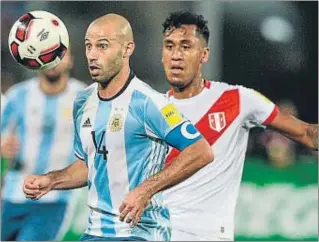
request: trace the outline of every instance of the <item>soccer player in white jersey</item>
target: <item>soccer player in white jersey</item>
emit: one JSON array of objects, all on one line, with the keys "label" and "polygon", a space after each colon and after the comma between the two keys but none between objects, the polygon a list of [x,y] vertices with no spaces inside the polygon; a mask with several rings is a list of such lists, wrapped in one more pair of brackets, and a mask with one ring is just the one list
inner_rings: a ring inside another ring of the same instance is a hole
[{"label": "soccer player in white jersey", "polygon": [[[226,240],[234,240],[234,219],[235,209],[242,173],[249,132],[251,128],[259,126],[269,126],[278,130],[292,139],[314,149],[318,149],[318,125],[305,123],[291,116],[282,114],[275,104],[254,90],[240,86],[206,80],[202,77],[202,66],[207,62],[209,55],[208,43],[209,35],[209,30],[203,16],[194,14],[190,12],[174,12],[168,16],[163,24],[164,30],[162,61],[167,79],[172,88],[168,93],[170,99],[184,115],[194,123],[196,127],[208,141],[214,151],[214,161],[183,182],[164,192],[164,200],[169,209],[172,226],[172,240],[181,241],[190,240],[194,241],[207,240],[213,241]],[[166,164],[168,168],[179,152],[175,149],[171,149],[167,157]]]},{"label": "soccer player in white jersey", "polygon": [[71,215],[70,205],[71,193],[67,191],[56,191],[40,201],[27,200],[21,190],[25,176],[32,174],[40,174],[55,169],[60,169],[72,163],[75,158],[73,151],[73,139],[74,135],[72,117],[73,102],[78,92],[84,89],[86,85],[78,80],[71,78],[69,74],[72,67],[72,57],[69,50],[59,65],[51,70],[40,72],[38,76],[22,82],[11,87],[6,93],[6,102],[2,110],[1,123],[1,155],[6,158],[9,163],[9,168],[4,179],[2,191],[2,213],[1,240],[25,240],[38,241],[62,239],[63,231],[68,224],[68,219]]},{"label": "soccer player in white jersey", "polygon": [[[52,189],[67,189],[88,185],[89,192],[88,203],[90,210],[87,228],[80,240],[169,240],[171,231],[168,209],[163,205],[161,191],[178,183],[190,176],[213,160],[213,154],[207,142],[187,119],[181,116],[175,106],[169,103],[167,98],[137,78],[130,69],[129,60],[135,48],[132,30],[128,21],[121,16],[114,14],[109,14],[99,18],[91,23],[86,33],[85,39],[86,55],[91,76],[95,83],[87,88],[77,97],[74,107],[74,122],[76,130],[75,141],[75,153],[78,159],[74,164],[62,170],[51,172],[45,175],[26,177],[24,191],[27,197],[38,199]],[[168,169],[163,170],[168,144],[182,151]]]}]

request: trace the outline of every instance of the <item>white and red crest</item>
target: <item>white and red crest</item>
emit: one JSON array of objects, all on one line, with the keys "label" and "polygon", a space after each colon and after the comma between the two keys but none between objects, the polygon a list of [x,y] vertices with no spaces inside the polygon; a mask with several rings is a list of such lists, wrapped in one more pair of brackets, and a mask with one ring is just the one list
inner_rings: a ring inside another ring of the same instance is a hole
[{"label": "white and red crest", "polygon": [[219,132],[225,128],[226,126],[226,121],[225,112],[217,112],[213,113],[210,113],[208,116],[210,128],[218,132]]}]

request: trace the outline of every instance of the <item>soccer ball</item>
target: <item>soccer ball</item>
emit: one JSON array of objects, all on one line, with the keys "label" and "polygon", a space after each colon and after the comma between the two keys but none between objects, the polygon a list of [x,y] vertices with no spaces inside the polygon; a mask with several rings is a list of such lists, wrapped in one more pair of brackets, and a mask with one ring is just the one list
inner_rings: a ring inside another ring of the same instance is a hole
[{"label": "soccer ball", "polygon": [[69,37],[67,29],[62,21],[56,16],[51,13],[44,11],[32,11],[21,16],[14,24],[11,29],[8,40],[10,52],[14,59],[20,64],[28,69],[39,70],[45,70],[50,69],[58,65],[64,56],[69,46]]}]

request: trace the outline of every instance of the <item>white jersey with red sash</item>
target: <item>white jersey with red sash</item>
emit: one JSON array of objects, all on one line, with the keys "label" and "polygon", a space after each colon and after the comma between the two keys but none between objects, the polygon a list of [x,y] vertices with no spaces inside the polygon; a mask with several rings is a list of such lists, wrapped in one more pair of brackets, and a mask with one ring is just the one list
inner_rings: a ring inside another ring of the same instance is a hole
[{"label": "white jersey with red sash", "polygon": [[[174,235],[174,231],[188,233],[205,240],[220,239],[234,240],[234,219],[236,202],[238,195],[250,129],[257,126],[264,127],[274,119],[278,112],[277,106],[257,91],[241,86],[212,81],[205,81],[205,88],[196,96],[186,99],[175,99],[171,89],[168,93],[169,98],[178,108],[197,128],[207,140],[211,146],[215,156],[214,161],[183,182],[164,192],[164,199],[169,208],[172,225],[172,240],[177,239]],[[166,161],[167,166],[178,155],[179,151],[175,149],[170,149]]]}]

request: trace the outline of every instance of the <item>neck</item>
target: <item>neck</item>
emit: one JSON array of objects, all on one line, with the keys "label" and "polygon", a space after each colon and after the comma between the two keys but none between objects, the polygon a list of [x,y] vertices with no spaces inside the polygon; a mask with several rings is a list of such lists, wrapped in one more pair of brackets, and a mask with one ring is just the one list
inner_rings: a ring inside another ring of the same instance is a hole
[{"label": "neck", "polygon": [[109,84],[105,87],[103,87],[99,82],[99,90],[98,90],[100,97],[107,99],[109,99],[116,95],[123,87],[128,79],[129,78],[130,70],[129,66],[128,66],[124,68],[119,72],[119,73],[110,80]]},{"label": "neck", "polygon": [[40,88],[45,94],[52,95],[56,94],[61,92],[66,88],[69,77],[68,75],[63,75],[57,82],[53,83],[50,82],[44,78],[41,78],[40,81]]},{"label": "neck", "polygon": [[200,76],[193,80],[188,86],[183,89],[173,88],[173,94],[176,99],[183,99],[190,98],[197,95],[203,90],[204,86],[204,79]]}]

